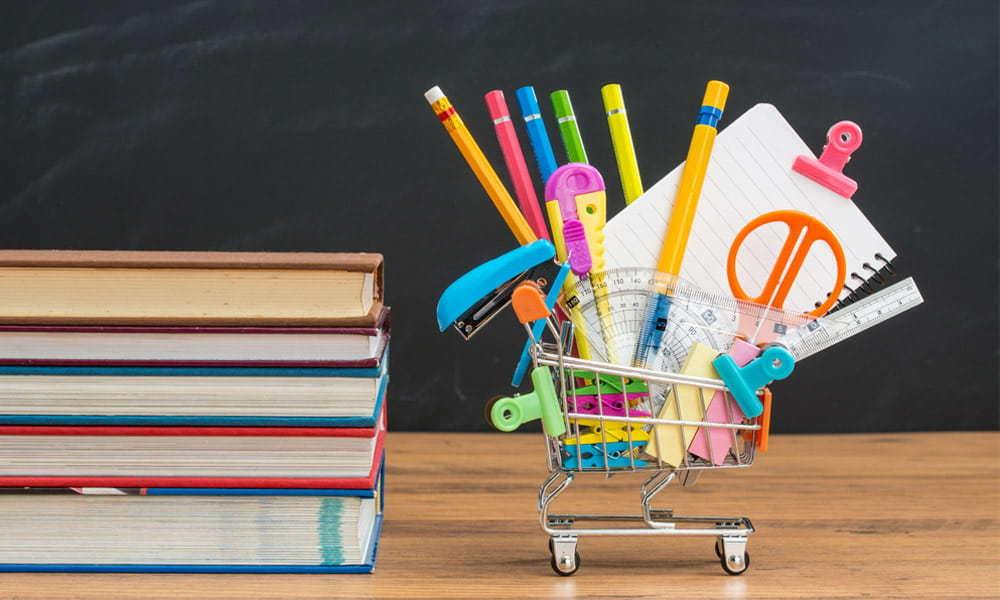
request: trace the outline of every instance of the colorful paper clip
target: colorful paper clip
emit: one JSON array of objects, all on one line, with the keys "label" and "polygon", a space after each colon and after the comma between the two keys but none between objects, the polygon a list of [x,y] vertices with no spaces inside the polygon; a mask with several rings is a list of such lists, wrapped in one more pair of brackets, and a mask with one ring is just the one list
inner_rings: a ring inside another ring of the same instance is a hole
[{"label": "colorful paper clip", "polygon": [[[629,444],[625,442],[603,444],[581,444],[570,449],[563,449],[563,466],[570,469],[585,468],[583,469],[602,468],[630,467],[634,461],[629,455]],[[646,461],[635,459],[633,464],[637,467],[646,466]],[[644,443],[632,443],[633,450],[637,450],[644,446]],[[578,452],[580,460],[578,464]]]},{"label": "colorful paper clip", "polygon": [[567,445],[584,444],[600,444],[606,442],[628,442],[631,434],[631,439],[634,445],[641,442],[644,446],[649,441],[649,433],[637,424],[613,423],[622,427],[612,427],[613,422],[607,422],[607,427],[593,426],[582,432],[577,436],[566,437],[562,442]]},{"label": "colorful paper clip", "polygon": [[622,394],[605,394],[600,397],[600,406],[596,395],[586,395],[568,396],[567,400],[570,410],[576,413],[622,417],[628,416],[649,418],[650,412],[634,408],[638,400],[644,397],[648,397],[648,394],[628,394],[628,400],[630,404],[630,409],[626,415],[625,404]]},{"label": "colorful paper clip", "polygon": [[[593,371],[579,370],[571,370],[571,377],[588,381],[599,381],[601,394],[626,392],[629,393],[639,393],[648,395],[648,388],[644,381],[635,381],[625,378],[602,374],[597,378]],[[596,383],[576,388],[577,395],[598,394],[597,384]],[[623,390],[623,380],[625,389]]]}]

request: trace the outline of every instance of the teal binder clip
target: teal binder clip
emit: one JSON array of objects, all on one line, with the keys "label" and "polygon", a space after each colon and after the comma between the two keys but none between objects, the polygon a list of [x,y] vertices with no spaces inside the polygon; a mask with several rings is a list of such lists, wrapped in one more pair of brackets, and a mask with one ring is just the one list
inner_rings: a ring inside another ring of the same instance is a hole
[{"label": "teal binder clip", "polygon": [[554,246],[548,240],[540,240],[515,249],[476,267],[456,280],[442,293],[437,306],[437,317],[439,329],[443,332],[449,325],[453,325],[463,338],[468,340],[484,325],[510,303],[511,295],[518,283],[529,278],[534,268],[554,258],[555,252]]},{"label": "teal binder clip", "polygon": [[782,346],[769,346],[760,356],[743,367],[738,366],[730,355],[724,354],[717,357],[712,363],[715,369],[728,388],[746,417],[751,418],[759,416],[763,411],[763,405],[757,396],[756,391],[766,386],[773,381],[787,378],[794,369],[794,356]]}]

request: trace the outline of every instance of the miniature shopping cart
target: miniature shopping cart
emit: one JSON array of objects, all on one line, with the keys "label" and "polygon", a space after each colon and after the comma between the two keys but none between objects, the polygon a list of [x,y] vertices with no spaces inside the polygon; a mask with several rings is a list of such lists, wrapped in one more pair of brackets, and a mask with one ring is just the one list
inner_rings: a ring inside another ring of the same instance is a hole
[{"label": "miniature shopping cart", "polygon": [[[525,290],[526,302],[519,302],[517,290],[514,295],[514,309],[531,337],[533,393],[495,399],[487,408],[488,419],[501,431],[512,431],[529,420],[540,419],[544,430],[550,475],[539,488],[538,504],[542,529],[548,534],[552,568],[560,575],[572,575],[579,567],[578,539],[582,536],[650,535],[714,537],[716,553],[726,573],[737,575],[746,571],[750,563],[747,542],[754,529],[748,517],[676,516],[671,509],[652,509],[653,498],[673,481],[690,486],[702,470],[744,468],[753,464],[761,433],[761,417],[746,419],[732,408],[720,422],[707,421],[705,396],[700,396],[697,414],[686,413],[682,394],[713,394],[728,391],[721,380],[635,368],[572,357],[568,351],[573,346],[573,325],[569,320],[559,325],[531,291]],[[579,475],[602,474],[643,471],[649,475],[641,486],[641,515],[550,514],[549,506]],[[709,448],[709,460],[688,453],[687,441],[693,435],[702,435]],[[543,317],[555,341],[544,343],[533,335],[530,323]],[[667,452],[670,443],[683,444],[679,451]],[[721,443],[729,449],[711,448]]]}]

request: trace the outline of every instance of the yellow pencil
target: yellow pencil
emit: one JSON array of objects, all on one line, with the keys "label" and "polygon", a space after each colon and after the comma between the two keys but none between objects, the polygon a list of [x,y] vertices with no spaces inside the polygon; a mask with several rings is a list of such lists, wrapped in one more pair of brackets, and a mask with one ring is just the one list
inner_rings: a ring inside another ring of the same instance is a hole
[{"label": "yellow pencil", "polygon": [[632,363],[636,367],[645,367],[649,358],[659,352],[663,331],[668,319],[671,303],[669,295],[674,278],[680,274],[682,262],[692,227],[716,136],[718,123],[722,116],[730,87],[722,82],[713,80],[708,83],[695,125],[689,149],[671,211],[657,266],[656,294],[650,298],[646,316],[639,337]]},{"label": "yellow pencil", "polygon": [[525,245],[537,240],[537,236],[527,222],[507,190],[460,117],[440,88],[436,86],[425,92],[425,97],[440,120],[453,141],[500,214],[506,224],[520,244]]},{"label": "yellow pencil", "polygon": [[601,88],[604,107],[607,114],[608,123],[624,196],[626,204],[630,204],[644,192],[623,98],[621,86],[615,83],[606,85]]},{"label": "yellow pencil", "polygon": [[700,112],[695,126],[681,178],[669,219],[665,237],[657,266],[657,271],[675,276],[679,275],[689,236],[691,231],[717,132],[717,124],[721,117],[729,91],[729,86],[723,82],[712,80],[707,85]]}]

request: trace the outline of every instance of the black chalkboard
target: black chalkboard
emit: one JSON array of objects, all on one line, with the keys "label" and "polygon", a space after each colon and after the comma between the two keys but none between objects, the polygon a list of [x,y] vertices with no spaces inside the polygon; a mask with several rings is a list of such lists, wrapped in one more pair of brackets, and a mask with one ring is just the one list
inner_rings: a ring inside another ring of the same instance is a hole
[{"label": "black chalkboard", "polygon": [[0,18],[0,247],[55,248],[380,251],[386,254],[388,298],[394,309],[390,421],[395,429],[482,429],[481,405],[492,394],[504,392],[524,334],[508,314],[468,344],[436,331],[433,311],[439,292],[463,271],[515,245],[424,101],[423,92],[435,83],[443,86],[496,166],[502,165],[481,95],[530,83],[542,94],[563,86],[571,90],[592,162],[607,175],[611,211],[623,206],[598,92],[601,84],[616,80],[624,87],[644,180],[651,184],[683,159],[704,81],[717,77],[733,85],[724,123],[758,102],[772,102],[817,151],[831,122],[850,117],[864,127],[865,143],[847,169],[862,186],[855,199],[899,253],[898,270],[917,277],[926,305],[802,364],[790,380],[776,385],[775,430],[783,432],[995,428],[998,420],[997,101],[998,11],[996,2],[523,2],[4,2]]}]

